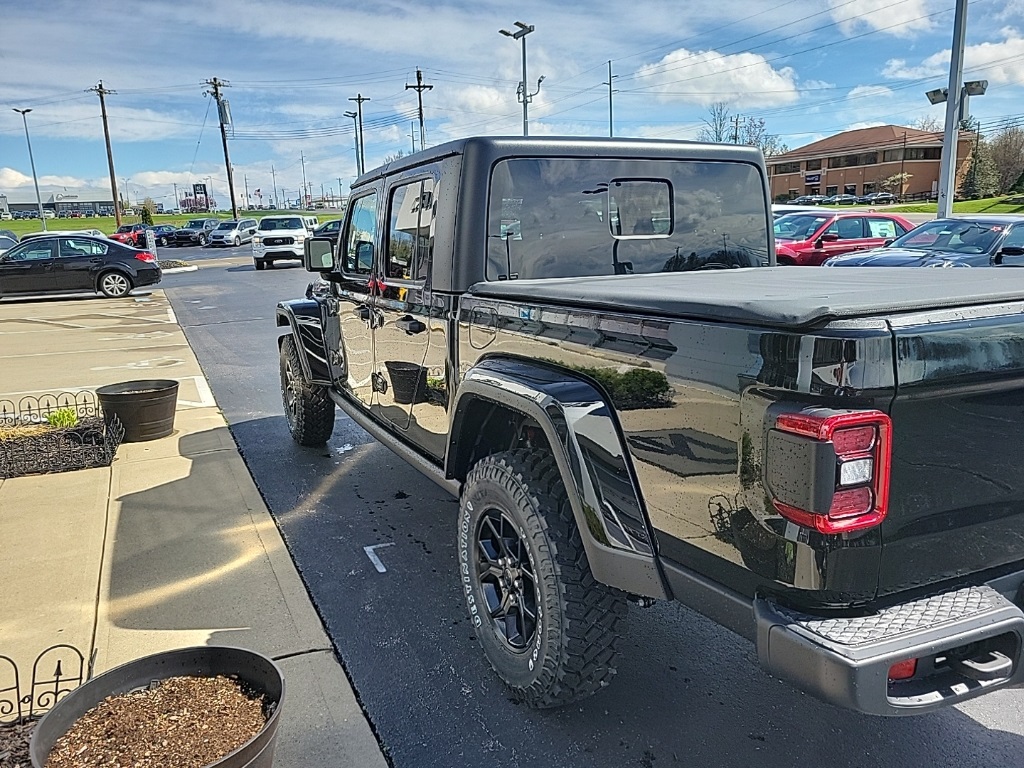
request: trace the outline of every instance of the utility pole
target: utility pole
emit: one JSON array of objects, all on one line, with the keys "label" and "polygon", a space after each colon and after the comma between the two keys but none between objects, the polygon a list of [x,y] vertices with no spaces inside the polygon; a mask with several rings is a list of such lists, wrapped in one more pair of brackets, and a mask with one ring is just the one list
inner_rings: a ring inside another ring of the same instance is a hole
[{"label": "utility pole", "polygon": [[899,190],[898,199],[902,199],[905,181],[904,176],[905,159],[907,142],[907,134],[904,130],[903,137],[899,182]]},{"label": "utility pole", "polygon": [[229,154],[226,133],[226,125],[231,123],[229,108],[222,98],[221,89],[229,86],[228,82],[215,77],[204,82],[213,90],[204,92],[214,97],[218,105],[220,129],[225,160],[232,214],[233,219],[238,219],[237,206],[233,183],[233,174]]},{"label": "utility pole", "polygon": [[363,128],[362,109],[362,103],[371,100],[369,97],[362,97],[361,93],[357,93],[357,97],[348,99],[357,103],[359,158],[359,162],[358,167],[360,176],[365,170],[365,148]]},{"label": "utility pole", "polygon": [[250,201],[248,188],[247,181],[247,175],[243,175],[245,196],[245,210],[250,210]]},{"label": "utility pole", "polygon": [[30,162],[34,182],[38,208],[42,228],[43,232],[47,231],[46,219],[45,219],[34,161],[29,134],[26,115],[33,110],[30,108],[24,109],[14,109],[13,111],[20,113],[23,118]]},{"label": "utility pole", "polygon": [[415,124],[414,120],[411,124],[411,132],[409,135],[412,141],[412,153],[416,153],[416,145]]},{"label": "utility pole", "polygon": [[321,203],[322,203],[326,206],[325,198],[324,185],[325,184],[321,183]]},{"label": "utility pole", "polygon": [[733,132],[733,143],[738,145],[739,141],[739,133],[740,115],[738,114],[733,116],[734,129]]},{"label": "utility pole", "polygon": [[338,180],[338,205],[340,209],[341,192],[342,186],[342,181],[340,177],[336,180]]},{"label": "utility pole", "polygon": [[539,94],[543,76],[538,79],[537,90],[530,94],[527,83],[527,57],[526,36],[536,30],[534,26],[517,21],[513,24],[519,29],[514,33],[506,29],[499,30],[499,34],[522,42],[522,80],[517,91],[517,97],[523,105],[523,135],[528,137],[528,106],[534,96]]},{"label": "utility pole", "polygon": [[124,195],[126,209],[131,207],[130,195],[130,191],[128,185],[128,178],[124,176],[123,180],[124,184]]},{"label": "utility pole", "polygon": [[174,194],[174,209],[180,209],[180,201],[178,195],[177,184],[173,182]]},{"label": "utility pole", "polygon": [[101,106],[101,112],[106,146],[111,187],[112,199],[114,207],[116,226],[121,227],[121,214],[118,202],[119,197],[118,193],[110,139],[107,114],[105,106],[105,95],[116,95],[116,91],[105,89],[101,80],[98,85],[85,91],[98,94]]},{"label": "utility pole", "polygon": [[615,92],[613,89],[613,79],[618,76],[612,74],[612,61],[608,60],[608,81],[605,83],[608,87],[609,130],[609,137],[614,137],[613,126],[613,93]]},{"label": "utility pole", "polygon": [[354,135],[355,157],[357,176],[362,174],[360,159],[360,144],[358,123],[356,121],[358,116],[355,111],[345,111],[344,116],[353,119],[354,123]]},{"label": "utility pole", "polygon": [[[422,95],[423,91],[432,89],[434,85],[428,85],[423,83],[422,71],[417,67],[416,74],[417,85],[406,84],[406,90],[412,89],[417,91],[418,99],[418,111],[420,134],[420,149],[425,149],[425,134],[424,119]],[[415,140],[413,143],[413,152],[415,152]]]},{"label": "utility pole", "polygon": [[279,211],[281,202],[279,198],[276,183],[276,172],[274,167],[272,163],[272,174],[274,193],[274,208]]},{"label": "utility pole", "polygon": [[300,159],[302,166],[302,176],[303,180],[301,196],[302,198],[301,203],[302,207],[306,205],[307,191],[307,186],[305,170],[304,158],[304,154],[300,150]]}]

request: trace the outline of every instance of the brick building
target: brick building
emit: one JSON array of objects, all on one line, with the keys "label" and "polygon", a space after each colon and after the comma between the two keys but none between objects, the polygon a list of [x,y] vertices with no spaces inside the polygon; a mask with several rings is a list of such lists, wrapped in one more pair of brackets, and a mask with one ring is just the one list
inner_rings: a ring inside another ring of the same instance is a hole
[{"label": "brick building", "polygon": [[[881,190],[881,181],[901,173],[909,174],[902,189],[894,188],[892,192],[906,196],[924,196],[937,193],[943,134],[894,125],[876,127],[847,131],[768,159],[772,199],[791,198],[803,195],[865,194]],[[960,131],[957,155],[957,188],[969,165],[975,134],[967,131]]]}]

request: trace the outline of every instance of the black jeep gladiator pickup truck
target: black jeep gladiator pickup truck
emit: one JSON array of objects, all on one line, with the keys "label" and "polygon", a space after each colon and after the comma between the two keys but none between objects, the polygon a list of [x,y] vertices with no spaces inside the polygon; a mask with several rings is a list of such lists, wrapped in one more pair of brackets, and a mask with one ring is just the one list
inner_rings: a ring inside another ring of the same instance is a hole
[{"label": "black jeep gladiator pickup truck", "polygon": [[365,174],[354,185],[337,248],[328,240],[307,240],[306,263],[328,286],[277,306],[283,398],[291,434],[301,445],[323,445],[332,433],[336,407],[461,500],[455,535],[461,568],[455,575],[486,657],[518,698],[538,708],[563,704],[600,689],[613,675],[628,600],[677,599],[753,641],[765,670],[826,701],[875,715],[924,713],[1024,681],[1024,472],[1024,273],[1005,268],[937,270],[776,268],[765,168],[757,149],[664,141],[560,138],[471,138],[432,148]]}]

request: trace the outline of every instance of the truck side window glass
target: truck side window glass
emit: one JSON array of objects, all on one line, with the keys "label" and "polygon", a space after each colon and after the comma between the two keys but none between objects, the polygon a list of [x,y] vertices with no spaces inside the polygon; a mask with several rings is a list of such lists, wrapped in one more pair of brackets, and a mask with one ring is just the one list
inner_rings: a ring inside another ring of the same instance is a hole
[{"label": "truck side window glass", "polygon": [[511,158],[497,162],[492,171],[488,204],[486,279],[491,280],[527,279],[686,271],[766,265],[769,257],[766,193],[758,167],[746,163],[657,159],[551,158]]},{"label": "truck side window glass", "polygon": [[421,281],[426,279],[431,261],[434,240],[436,207],[434,193],[436,182],[432,179],[422,179],[395,188],[392,194],[389,209],[389,230],[386,273],[387,278]]},{"label": "truck side window glass", "polygon": [[373,263],[373,251],[377,227],[376,223],[377,195],[375,191],[350,203],[351,208],[343,260],[343,271],[350,274],[367,275],[371,274]]}]

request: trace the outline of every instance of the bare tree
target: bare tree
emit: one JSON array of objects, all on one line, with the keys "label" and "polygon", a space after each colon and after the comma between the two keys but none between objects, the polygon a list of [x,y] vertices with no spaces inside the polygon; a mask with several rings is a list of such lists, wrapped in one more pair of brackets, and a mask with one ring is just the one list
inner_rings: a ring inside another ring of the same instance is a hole
[{"label": "bare tree", "polygon": [[880,191],[889,192],[901,197],[906,184],[913,175],[905,172],[895,174],[877,182]]},{"label": "bare tree", "polygon": [[718,102],[711,105],[708,109],[708,116],[702,119],[703,126],[698,133],[697,139],[701,141],[722,143],[727,141],[730,135],[730,124],[732,116],[725,102]]},{"label": "bare tree", "polygon": [[935,116],[927,115],[915,119],[911,122],[909,127],[924,131],[937,132],[944,130],[944,124]]},{"label": "bare tree", "polygon": [[995,166],[997,175],[997,194],[1003,194],[1009,191],[1024,172],[1024,128],[1015,126],[1006,128],[987,140],[990,157]]},{"label": "bare tree", "polygon": [[766,123],[763,118],[747,118],[743,123],[741,134],[741,143],[761,148],[765,158],[783,154],[789,151],[789,147],[780,141],[779,136],[767,133]]}]

